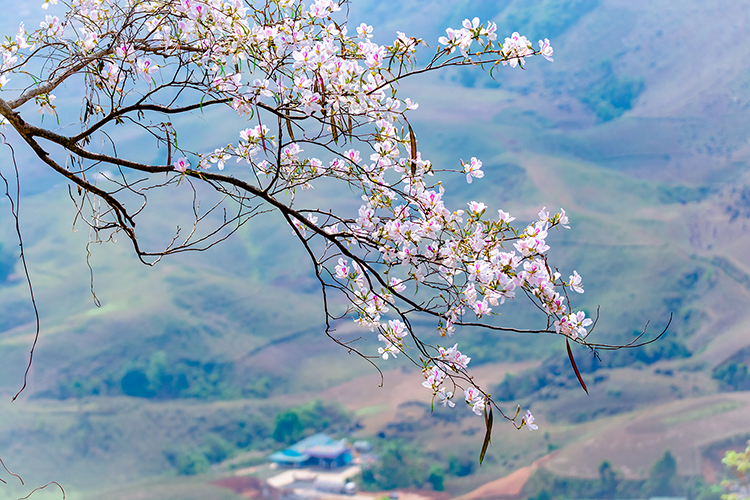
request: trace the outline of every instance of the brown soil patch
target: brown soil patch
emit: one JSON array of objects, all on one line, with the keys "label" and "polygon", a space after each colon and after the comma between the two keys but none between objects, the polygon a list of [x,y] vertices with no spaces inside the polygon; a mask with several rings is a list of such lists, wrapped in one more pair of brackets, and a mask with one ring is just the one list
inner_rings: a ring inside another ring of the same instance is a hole
[{"label": "brown soil patch", "polygon": [[252,499],[267,499],[274,500],[280,498],[280,491],[270,485],[264,481],[256,478],[245,476],[235,476],[217,480],[210,483],[214,485],[231,490],[244,497]]},{"label": "brown soil patch", "polygon": [[605,419],[597,426],[591,425],[591,430],[586,437],[561,448],[544,467],[557,475],[588,478],[594,478],[598,465],[605,459],[621,470],[626,479],[643,479],[647,476],[649,467],[668,450],[676,457],[678,474],[687,476],[708,473],[703,467],[701,450],[715,442],[732,438],[737,435],[750,433],[750,420],[747,415],[750,404],[750,392],[735,392],[681,399],[655,406],[636,412]]},{"label": "brown soil patch", "polygon": [[[419,373],[413,370],[396,370],[385,372],[381,387],[381,378],[377,373],[361,377],[328,389],[318,397],[338,401],[348,409],[360,412],[359,420],[366,432],[373,433],[396,419],[400,404],[411,401],[430,402],[430,393],[421,384],[422,380]],[[501,380],[506,373],[515,373],[539,364],[536,362],[487,364],[470,370],[477,384],[484,386]],[[463,397],[459,395],[462,402]]]},{"label": "brown soil patch", "polygon": [[499,499],[512,499],[519,498],[523,487],[538,467],[542,465],[550,459],[553,454],[550,454],[537,460],[529,466],[523,467],[504,477],[487,483],[472,491],[462,496],[458,497],[458,500]]},{"label": "brown soil patch", "polygon": [[[452,497],[449,493],[430,490],[412,489],[400,489],[395,491],[398,494],[398,500],[448,500]],[[359,495],[365,496],[372,496],[373,499],[386,497],[395,492],[393,491],[384,491],[382,492],[360,492]]]}]

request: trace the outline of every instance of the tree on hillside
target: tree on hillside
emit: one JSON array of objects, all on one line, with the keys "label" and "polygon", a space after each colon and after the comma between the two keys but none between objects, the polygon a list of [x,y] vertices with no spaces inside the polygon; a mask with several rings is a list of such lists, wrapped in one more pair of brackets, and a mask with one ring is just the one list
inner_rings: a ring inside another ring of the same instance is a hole
[{"label": "tree on hillside", "polygon": [[600,487],[600,498],[615,498],[616,493],[619,480],[616,472],[608,461],[604,461],[599,465]]},{"label": "tree on hillside", "polygon": [[[437,469],[427,470],[426,465],[414,448],[398,440],[387,441],[379,452],[379,458],[377,462],[364,468],[362,474],[362,481],[365,488],[373,490],[387,490],[399,488],[421,487],[428,481],[441,485],[441,479],[438,479],[439,474]],[[432,473],[436,476],[430,480]]]},{"label": "tree on hillside", "polygon": [[670,451],[666,451],[664,455],[653,465],[649,471],[649,476],[643,489],[651,496],[669,496],[673,494],[676,486],[675,481],[677,477],[677,467],[675,458]]},{"label": "tree on hillside", "polygon": [[[371,362],[404,356],[423,369],[425,392],[447,406],[462,398],[473,412],[485,418],[488,444],[494,410],[517,427],[537,428],[530,412],[505,412],[473,380],[467,368],[470,360],[450,337],[458,329],[481,328],[510,333],[550,333],[594,350],[621,348],[589,341],[593,320],[572,305],[571,293],[583,293],[582,277],[574,270],[563,273],[547,258],[549,232],[568,227],[568,215],[541,208],[536,219],[523,223],[501,209],[473,199],[449,208],[446,193],[458,182],[480,182],[484,174],[480,158],[457,159],[453,165],[434,165],[420,153],[417,137],[409,121],[419,105],[398,92],[399,82],[425,73],[461,66],[481,66],[494,77],[500,66],[523,68],[534,55],[552,60],[553,49],[546,38],[536,45],[516,32],[500,41],[495,23],[474,18],[447,30],[432,49],[427,42],[400,32],[391,44],[374,43],[371,25],[347,26],[347,0],[263,0],[71,0],[45,0],[46,17],[34,31],[23,25],[0,46],[0,115],[7,130],[2,137],[12,154],[23,143],[39,160],[69,181],[77,225],[86,225],[95,243],[126,237],[140,260],[148,266],[173,253],[204,250],[224,240],[265,211],[280,214],[303,248],[319,284],[325,318],[325,335]],[[164,196],[190,218],[186,227],[177,227],[161,247],[151,245],[136,223],[161,216],[150,200]],[[516,329],[493,320],[507,300],[522,295],[540,309],[541,327]],[[347,316],[382,342],[376,352],[366,352],[334,335],[336,323]],[[188,116],[204,116],[210,129],[220,132],[237,123],[220,147],[208,149],[189,134]],[[321,207],[311,194],[313,189],[336,193],[338,210]],[[416,331],[412,326],[416,316],[433,322],[436,336]],[[149,138],[130,151],[117,146],[139,132]],[[16,217],[17,190],[6,190]],[[73,101],[81,105],[75,112],[59,103]],[[18,177],[18,165],[3,178]]]}]

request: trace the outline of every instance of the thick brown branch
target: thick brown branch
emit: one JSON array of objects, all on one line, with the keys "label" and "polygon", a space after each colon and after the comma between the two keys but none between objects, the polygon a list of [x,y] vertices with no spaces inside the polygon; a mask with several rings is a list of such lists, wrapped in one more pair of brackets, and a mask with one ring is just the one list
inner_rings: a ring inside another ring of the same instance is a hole
[{"label": "thick brown branch", "polygon": [[[83,189],[100,197],[113,207],[117,216],[120,227],[127,231],[133,231],[127,225],[136,226],[134,221],[119,201],[103,190],[93,185],[64,168],[51,159],[48,152],[41,147],[32,137],[37,136],[43,137],[50,136],[63,137],[49,131],[28,125],[20,117],[17,112],[10,109],[7,102],[0,98],[0,112],[11,124],[40,159],[56,171]],[[55,141],[64,146],[69,146],[69,140],[64,138],[63,142]]]},{"label": "thick brown branch", "polygon": [[15,109],[32,99],[41,95],[49,93],[57,87],[68,78],[74,75],[92,62],[112,53],[112,49],[99,51],[83,57],[78,62],[73,64],[67,68],[58,76],[39,86],[25,92],[17,98],[6,103],[11,109]]}]

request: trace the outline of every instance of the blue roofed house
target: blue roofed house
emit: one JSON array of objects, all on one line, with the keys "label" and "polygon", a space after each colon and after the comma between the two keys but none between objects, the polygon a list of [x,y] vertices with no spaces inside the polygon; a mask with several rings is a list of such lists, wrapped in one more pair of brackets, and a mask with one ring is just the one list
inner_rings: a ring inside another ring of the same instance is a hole
[{"label": "blue roofed house", "polygon": [[293,466],[320,466],[326,468],[342,467],[352,461],[352,452],[345,440],[335,440],[325,434],[319,433],[304,439],[285,449],[274,453],[269,456],[270,460],[280,465]]}]

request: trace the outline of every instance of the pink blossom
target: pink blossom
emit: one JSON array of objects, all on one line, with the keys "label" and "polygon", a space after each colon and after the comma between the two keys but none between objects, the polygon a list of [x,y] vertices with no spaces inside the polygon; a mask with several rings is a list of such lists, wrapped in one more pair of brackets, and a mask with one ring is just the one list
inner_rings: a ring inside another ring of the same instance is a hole
[{"label": "pink blossom", "polygon": [[487,28],[481,30],[480,35],[487,37],[488,41],[493,41],[497,40],[497,32],[496,34],[497,27],[496,23],[492,22],[488,22]]},{"label": "pink blossom", "polygon": [[306,232],[307,228],[306,227],[301,221],[296,218],[292,218],[291,222],[293,226],[296,230],[294,233],[296,236],[298,232],[300,236],[304,238],[306,236]]},{"label": "pink blossom", "polygon": [[348,277],[350,272],[346,260],[342,258],[338,258],[338,263],[335,267],[336,275],[337,278],[344,279]]},{"label": "pink blossom", "polygon": [[425,372],[425,376],[426,380],[422,384],[425,388],[431,389],[435,392],[437,392],[439,387],[442,383],[446,376],[446,373],[444,372],[436,366],[433,366],[431,369]]},{"label": "pink blossom", "polygon": [[64,27],[60,24],[58,16],[45,15],[45,21],[40,22],[40,28],[45,29],[47,36],[54,37],[59,37],[63,35],[64,31]]},{"label": "pink blossom", "polygon": [[350,149],[343,153],[345,157],[352,162],[356,164],[359,164],[362,160],[360,156],[360,152],[358,150]]},{"label": "pink blossom", "polygon": [[391,278],[390,283],[391,286],[395,292],[399,293],[403,292],[406,288],[406,285],[403,285],[404,281],[394,277],[395,278]]},{"label": "pink blossom", "polygon": [[590,318],[586,318],[584,311],[578,311],[562,317],[553,323],[557,333],[567,336],[574,340],[587,337],[588,331],[585,329],[594,323]]},{"label": "pink blossom", "polygon": [[390,320],[388,323],[389,333],[393,335],[394,337],[399,338],[405,337],[409,332],[407,326],[402,321],[398,320]]},{"label": "pink blossom", "polygon": [[470,212],[478,216],[479,216],[486,210],[487,206],[484,203],[480,202],[472,201],[468,203],[469,208],[469,212]]},{"label": "pink blossom", "polygon": [[100,74],[105,79],[105,83],[111,88],[113,88],[117,86],[121,79],[121,73],[119,67],[115,64],[110,62],[103,68]]},{"label": "pink blossom", "polygon": [[472,178],[481,178],[484,176],[484,172],[481,170],[482,166],[482,162],[473,156],[470,161],[470,162],[463,164],[464,172],[466,175],[467,183],[472,183]]},{"label": "pink blossom", "polygon": [[472,306],[476,303],[477,299],[477,292],[475,288],[474,284],[469,284],[464,291],[463,294],[467,303]]},{"label": "pink blossom", "polygon": [[52,103],[56,100],[56,96],[52,94],[45,94],[38,98],[37,99],[38,108],[37,110],[40,115],[49,114],[47,115],[56,115],[55,107]]},{"label": "pink blossom", "polygon": [[132,45],[124,44],[120,44],[115,49],[115,53],[117,57],[129,62],[135,60],[135,51]]},{"label": "pink blossom", "polygon": [[499,216],[499,222],[504,224],[508,224],[517,218],[511,217],[509,213],[502,210],[498,210]]},{"label": "pink blossom", "polygon": [[357,28],[356,30],[359,38],[362,38],[367,39],[372,38],[373,27],[368,25],[365,23],[361,23]]},{"label": "pink blossom", "polygon": [[19,49],[29,48],[31,46],[27,42],[26,37],[25,24],[21,22],[18,29],[15,39]]},{"label": "pink blossom", "polygon": [[94,32],[87,30],[84,27],[82,30],[82,36],[80,40],[81,45],[85,51],[90,51],[94,49],[98,41],[98,35]]},{"label": "pink blossom", "polygon": [[471,358],[461,353],[457,348],[457,344],[454,344],[454,346],[448,349],[438,346],[438,351],[440,358],[441,367],[446,370],[458,371],[458,370],[467,368]]},{"label": "pink blossom", "polygon": [[523,422],[525,422],[528,427],[530,431],[538,430],[538,425],[534,424],[535,420],[533,416],[530,411],[527,410],[527,413],[523,420]]},{"label": "pink blossom", "polygon": [[475,414],[480,416],[483,414],[485,407],[485,397],[478,390],[473,387],[469,387],[464,390],[465,399],[467,404],[471,406],[472,410]]},{"label": "pink blossom", "polygon": [[553,53],[553,49],[550,44],[549,39],[545,38],[543,41],[539,39],[540,52],[543,57],[548,61],[553,62],[554,60],[552,57]]},{"label": "pink blossom", "polygon": [[[224,170],[226,160],[230,158],[231,156],[225,152],[222,148],[216,148],[213,154],[208,157],[208,161],[212,164],[217,164],[218,170]],[[208,168],[210,165],[203,163],[207,166],[204,168]]]},{"label": "pink blossom", "polygon": [[572,275],[569,278],[569,285],[575,292],[583,294],[584,290],[582,286],[582,277],[574,270]]},{"label": "pink blossom", "polygon": [[179,172],[184,173],[190,167],[190,163],[188,159],[186,157],[182,157],[173,163],[173,165],[174,169]]},{"label": "pink blossom", "polygon": [[212,84],[216,88],[221,91],[236,92],[241,86],[241,81],[242,75],[239,73],[229,75],[225,76],[218,76],[213,79]]},{"label": "pink blossom", "polygon": [[308,16],[320,19],[328,17],[332,13],[341,10],[340,6],[332,0],[316,0],[310,7],[308,12]]},{"label": "pink blossom", "polygon": [[485,315],[490,313],[492,309],[490,308],[488,303],[486,299],[476,302],[473,307],[474,311],[479,319],[480,318]]},{"label": "pink blossom", "polygon": [[136,68],[138,73],[146,79],[148,80],[150,74],[158,72],[159,66],[154,63],[148,58],[139,58],[136,63]]},{"label": "pink blossom", "polygon": [[538,214],[538,220],[543,223],[545,223],[549,221],[549,213],[546,208],[546,206],[542,208]]},{"label": "pink blossom", "polygon": [[441,388],[437,394],[439,403],[445,406],[451,407],[455,407],[455,403],[452,400],[454,394],[450,391],[446,391],[446,388]]},{"label": "pink blossom", "polygon": [[521,36],[518,32],[514,32],[510,37],[506,37],[502,47],[502,51],[504,58],[501,64],[505,65],[508,64],[512,67],[516,67],[520,64],[522,65],[525,57],[529,57],[534,54],[531,43],[525,36]]}]

